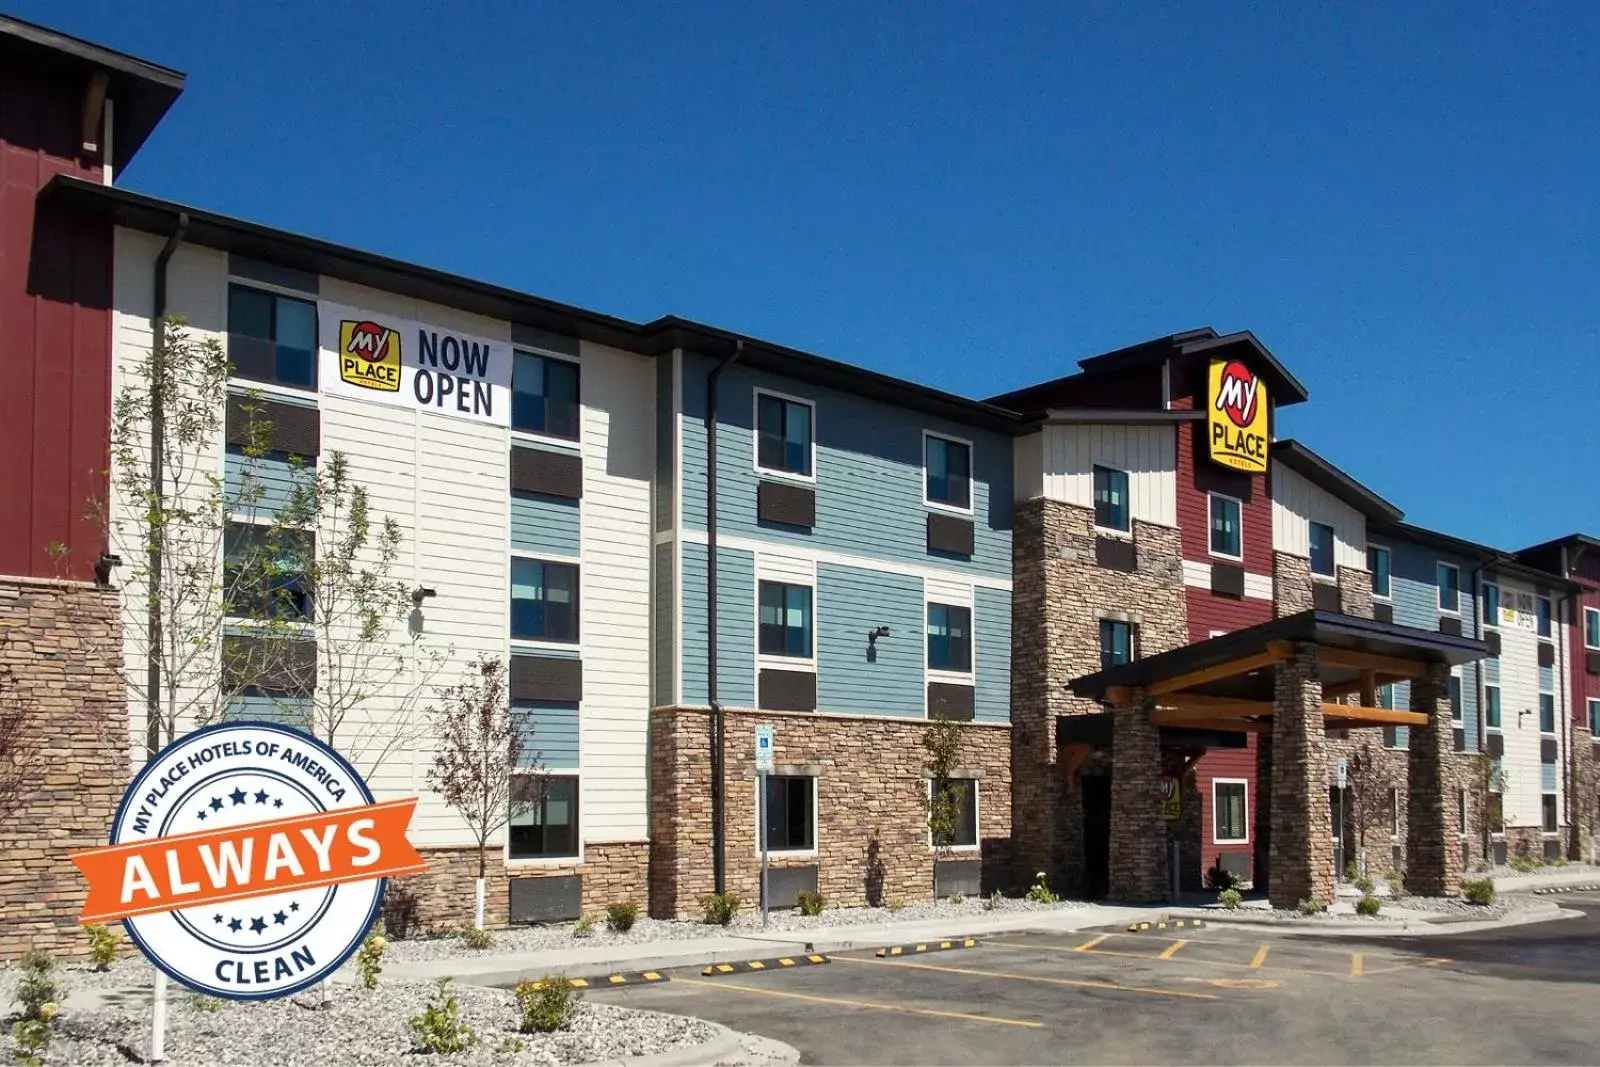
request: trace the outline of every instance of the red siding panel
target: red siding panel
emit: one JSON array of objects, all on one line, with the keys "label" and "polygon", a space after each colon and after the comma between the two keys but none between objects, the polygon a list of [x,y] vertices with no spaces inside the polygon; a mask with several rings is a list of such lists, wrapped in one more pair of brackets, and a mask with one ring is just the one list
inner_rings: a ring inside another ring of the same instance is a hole
[{"label": "red siding panel", "polygon": [[111,227],[36,212],[36,193],[58,172],[99,180],[99,164],[85,166],[76,158],[81,86],[46,82],[14,70],[0,75],[0,456],[0,499],[6,500],[7,520],[0,524],[0,575],[55,576],[61,571],[45,552],[56,541],[71,548],[68,576],[87,580],[105,539],[84,517],[92,501],[106,498],[109,447]]}]

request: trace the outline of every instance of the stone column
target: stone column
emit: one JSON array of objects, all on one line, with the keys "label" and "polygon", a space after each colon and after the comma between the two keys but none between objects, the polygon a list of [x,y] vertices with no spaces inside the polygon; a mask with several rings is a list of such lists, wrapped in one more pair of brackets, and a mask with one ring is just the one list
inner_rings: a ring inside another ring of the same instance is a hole
[{"label": "stone column", "polygon": [[1429,664],[1429,676],[1411,681],[1411,709],[1427,715],[1428,724],[1409,728],[1407,848],[1405,886],[1413,894],[1425,896],[1452,896],[1460,892],[1461,873],[1458,817],[1454,799],[1457,791],[1451,713],[1448,699],[1450,672],[1447,664]]},{"label": "stone column", "polygon": [[1291,908],[1304,899],[1329,902],[1334,898],[1333,861],[1322,696],[1316,645],[1298,644],[1291,659],[1275,667],[1275,713],[1272,737],[1269,898],[1275,908]]},{"label": "stone column", "polygon": [[1126,903],[1160,902],[1166,900],[1168,889],[1165,828],[1161,813],[1159,728],[1149,721],[1154,704],[1146,698],[1143,689],[1133,689],[1129,703],[1114,710],[1112,805],[1109,865],[1109,898]]}]

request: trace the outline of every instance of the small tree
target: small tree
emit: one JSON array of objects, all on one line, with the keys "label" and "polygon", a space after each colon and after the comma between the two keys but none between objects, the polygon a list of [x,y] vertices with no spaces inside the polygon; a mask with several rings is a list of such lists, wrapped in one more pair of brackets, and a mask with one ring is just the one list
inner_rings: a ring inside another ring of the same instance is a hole
[{"label": "small tree", "polygon": [[499,658],[484,656],[469,664],[462,681],[440,692],[442,707],[429,709],[437,740],[433,765],[427,774],[429,785],[464,819],[478,846],[475,913],[475,928],[484,928],[484,890],[488,841],[516,818],[528,812],[542,802],[543,772],[537,753],[527,748],[523,731],[518,729],[509,707],[506,667]]},{"label": "small tree", "polygon": [[[1457,755],[1472,809],[1468,820],[1476,819],[1478,835],[1485,863],[1492,864],[1492,834],[1503,831],[1503,811],[1501,800],[1505,782],[1504,771],[1497,759],[1487,754]],[[1463,827],[1463,833],[1469,832],[1469,827]]]},{"label": "small tree", "polygon": [[9,668],[0,668],[0,835],[15,824],[13,818],[30,788],[33,744],[29,734],[30,718],[26,707],[15,694],[14,679]]},{"label": "small tree", "polygon": [[943,859],[949,854],[965,803],[968,786],[954,782],[954,774],[960,765],[963,733],[959,724],[952,720],[938,719],[930,723],[923,731],[920,742],[926,756],[923,769],[927,787],[918,794],[923,803],[927,822],[937,859]]},{"label": "small tree", "polygon": [[1355,838],[1353,856],[1347,856],[1346,863],[1355,862],[1360,873],[1365,874],[1365,847],[1369,830],[1381,826],[1389,810],[1389,788],[1380,763],[1381,757],[1368,742],[1363,741],[1348,758],[1347,771],[1347,820]]}]

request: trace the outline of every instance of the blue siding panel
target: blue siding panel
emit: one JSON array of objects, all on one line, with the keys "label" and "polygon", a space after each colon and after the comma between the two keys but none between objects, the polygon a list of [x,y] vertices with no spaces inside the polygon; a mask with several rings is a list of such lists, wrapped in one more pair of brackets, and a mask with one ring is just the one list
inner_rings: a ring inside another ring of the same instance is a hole
[{"label": "blue siding panel", "polygon": [[[719,701],[728,706],[753,707],[755,703],[754,680],[755,662],[755,599],[754,556],[752,552],[720,548],[718,554],[719,613],[718,618],[718,675]],[[707,551],[704,545],[686,544],[682,545],[682,593],[683,599],[682,702],[700,706],[707,703],[707,626],[706,605]]]},{"label": "blue siding panel", "polygon": [[580,510],[579,501],[523,492],[512,492],[510,504],[510,542],[514,549],[572,557],[580,554]]},{"label": "blue siding panel", "polygon": [[673,418],[673,371],[674,361],[670,356],[656,359],[656,459],[654,497],[654,529],[658,532],[671,529],[673,525],[673,492],[675,472],[675,459],[676,428]]},{"label": "blue siding panel", "polygon": [[[866,558],[939,566],[950,570],[1004,577],[1011,575],[1012,508],[1012,454],[1011,439],[734,365],[719,381],[719,528],[729,535],[759,536],[781,543],[814,545]],[[753,436],[754,392],[756,385],[815,400],[816,526],[810,530],[757,523]],[[926,549],[926,507],[923,503],[923,429],[972,441],[975,551],[971,560],[930,556]],[[682,512],[686,528],[704,529],[706,472],[705,377],[714,364],[702,357],[685,357],[683,399]]]},{"label": "blue siding panel", "polygon": [[284,454],[273,453],[258,457],[248,457],[236,446],[229,446],[225,457],[224,472],[225,493],[231,511],[251,515],[263,522],[270,521],[287,502],[296,484],[302,484],[314,476],[314,469],[307,464],[291,462]]},{"label": "blue siding panel", "polygon": [[[926,628],[921,577],[823,563],[818,565],[816,606],[818,711],[920,717],[925,715],[924,665]],[[869,648],[867,632],[883,624],[891,627],[891,635]]]},{"label": "blue siding panel", "polygon": [[979,721],[1009,722],[1010,701],[1011,595],[1009,591],[979,587],[974,590],[974,625],[976,645],[976,674],[975,719]]},{"label": "blue siding panel", "polygon": [[676,663],[676,616],[673,592],[674,546],[670,544],[654,545],[653,596],[654,600],[652,625],[655,656],[653,666],[653,703],[658,706],[671,705],[675,699],[673,693]]},{"label": "blue siding panel", "polygon": [[284,725],[309,732],[313,716],[311,699],[303,697],[281,697],[277,698],[261,695],[238,695],[233,698],[222,717],[224,722],[261,721]]},{"label": "blue siding panel", "polygon": [[519,701],[512,704],[512,713],[522,738],[523,750],[519,759],[519,767],[529,767],[540,765],[551,770],[571,770],[579,767],[579,705],[574,702]]}]

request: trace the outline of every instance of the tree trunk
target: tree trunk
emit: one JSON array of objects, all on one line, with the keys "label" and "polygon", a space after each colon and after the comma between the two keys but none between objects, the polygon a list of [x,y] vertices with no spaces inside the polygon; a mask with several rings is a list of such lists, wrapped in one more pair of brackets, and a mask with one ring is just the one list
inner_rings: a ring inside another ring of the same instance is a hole
[{"label": "tree trunk", "polygon": [[475,884],[475,928],[479,930],[484,929],[485,911],[486,843],[480,839],[478,862],[478,869]]}]

